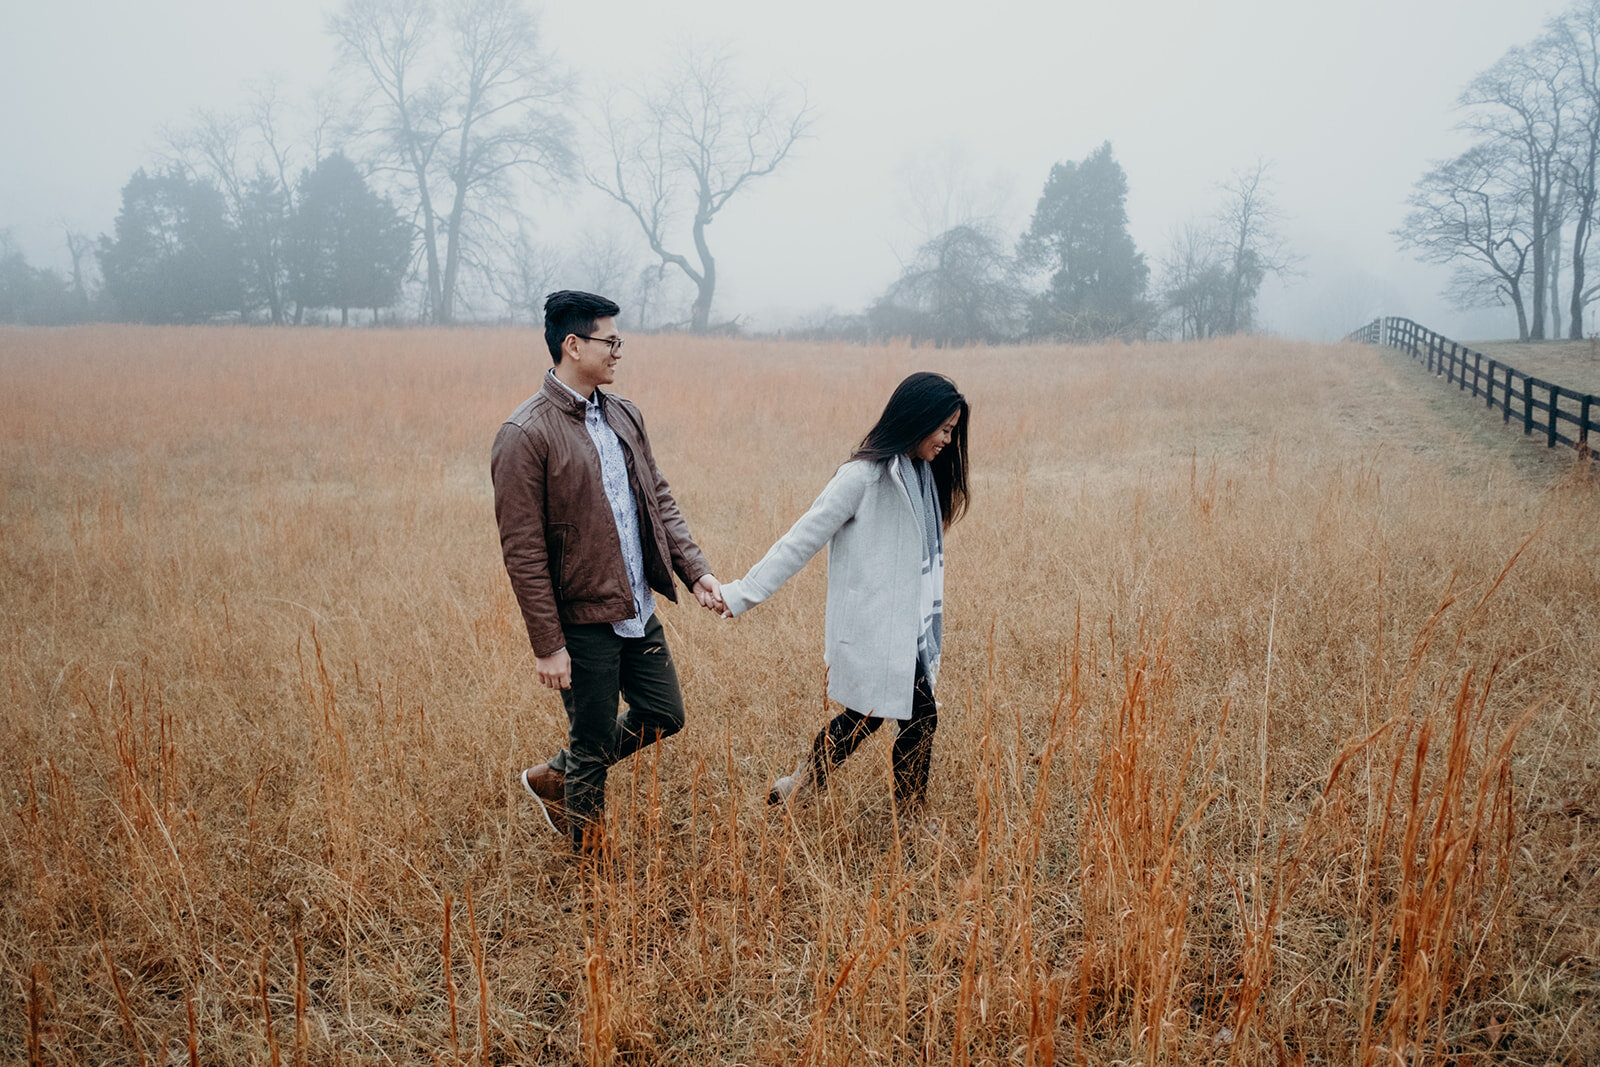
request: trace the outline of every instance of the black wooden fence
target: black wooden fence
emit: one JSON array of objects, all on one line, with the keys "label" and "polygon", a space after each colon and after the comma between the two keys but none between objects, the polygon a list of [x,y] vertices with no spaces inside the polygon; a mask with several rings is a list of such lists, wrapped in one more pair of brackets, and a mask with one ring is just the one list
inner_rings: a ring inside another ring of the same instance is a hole
[{"label": "black wooden fence", "polygon": [[1348,334],[1344,340],[1389,346],[1405,351],[1447,382],[1484,400],[1487,409],[1501,411],[1503,421],[1520,420],[1525,436],[1538,431],[1550,448],[1560,443],[1589,453],[1600,437],[1600,401],[1593,394],[1584,394],[1535,378],[1434,332],[1409,319],[1390,317],[1376,320]]}]

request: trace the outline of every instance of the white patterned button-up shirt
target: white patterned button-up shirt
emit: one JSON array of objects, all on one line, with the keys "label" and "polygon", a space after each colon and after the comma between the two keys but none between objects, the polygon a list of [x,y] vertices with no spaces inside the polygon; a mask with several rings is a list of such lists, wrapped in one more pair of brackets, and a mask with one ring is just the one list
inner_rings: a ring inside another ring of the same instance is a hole
[{"label": "white patterned button-up shirt", "polygon": [[600,405],[592,397],[584,398],[549,371],[551,378],[585,403],[585,421],[586,429],[599,455],[604,491],[614,518],[636,610],[634,618],[612,624],[614,631],[624,638],[640,638],[644,636],[645,626],[655,610],[654,596],[645,578],[643,549],[636,501],[629,484],[625,457],[618,436],[606,421]]}]

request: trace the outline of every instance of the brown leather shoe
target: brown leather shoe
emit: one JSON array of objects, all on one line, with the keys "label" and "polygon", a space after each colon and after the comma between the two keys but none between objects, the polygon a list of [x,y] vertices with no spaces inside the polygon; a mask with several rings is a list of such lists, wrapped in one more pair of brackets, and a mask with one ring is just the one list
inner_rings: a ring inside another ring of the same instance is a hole
[{"label": "brown leather shoe", "polygon": [[564,839],[568,837],[568,827],[567,814],[564,802],[564,773],[551,769],[548,763],[542,763],[521,772],[519,778],[527,792],[536,800],[550,829]]}]

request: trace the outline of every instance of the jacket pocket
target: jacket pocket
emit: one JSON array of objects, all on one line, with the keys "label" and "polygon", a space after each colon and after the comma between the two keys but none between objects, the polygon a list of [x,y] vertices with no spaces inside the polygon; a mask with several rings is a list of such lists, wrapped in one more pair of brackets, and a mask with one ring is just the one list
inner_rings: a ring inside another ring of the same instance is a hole
[{"label": "jacket pocket", "polygon": [[577,556],[577,529],[573,524],[563,523],[549,524],[547,536],[549,548],[549,569],[556,597],[561,599],[572,584],[573,576],[571,572],[573,562]]}]

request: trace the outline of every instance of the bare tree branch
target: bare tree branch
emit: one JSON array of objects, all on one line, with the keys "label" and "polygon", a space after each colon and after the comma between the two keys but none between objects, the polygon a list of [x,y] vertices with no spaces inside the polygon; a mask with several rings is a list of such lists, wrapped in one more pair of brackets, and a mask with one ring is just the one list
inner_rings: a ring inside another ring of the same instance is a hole
[{"label": "bare tree branch", "polygon": [[522,0],[446,0],[440,14],[428,0],[349,0],[329,22],[329,30],[339,40],[346,65],[364,74],[379,118],[369,131],[379,137],[389,169],[405,174],[415,200],[427,279],[428,310],[434,322],[453,322],[462,297],[464,272],[494,282],[491,258],[482,250],[507,245],[502,233],[520,189],[517,177],[548,185],[569,175],[574,167],[570,125],[561,111],[569,94],[568,79],[540,49],[538,22]]},{"label": "bare tree branch", "polygon": [[[707,329],[717,281],[717,265],[705,232],[717,215],[748,184],[777,170],[815,121],[811,108],[804,101],[792,108],[771,88],[752,98],[735,85],[730,56],[688,54],[665,82],[633,93],[634,114],[626,119],[617,114],[614,98],[602,103],[601,121],[609,155],[603,168],[584,171],[589,183],[626,208],[638,224],[651,249],[664,266],[673,266],[694,283],[698,292],[690,315],[693,330]],[[694,259],[667,235],[670,225],[687,215]]]},{"label": "bare tree branch", "polygon": [[1521,338],[1530,336],[1523,281],[1535,252],[1534,235],[1528,221],[1528,194],[1520,179],[1519,168],[1504,142],[1487,142],[1475,146],[1455,159],[1437,164],[1419,181],[1408,203],[1411,209],[1395,235],[1403,248],[1412,249],[1423,261],[1460,265],[1448,294],[1461,306],[1510,303],[1516,310]]}]

